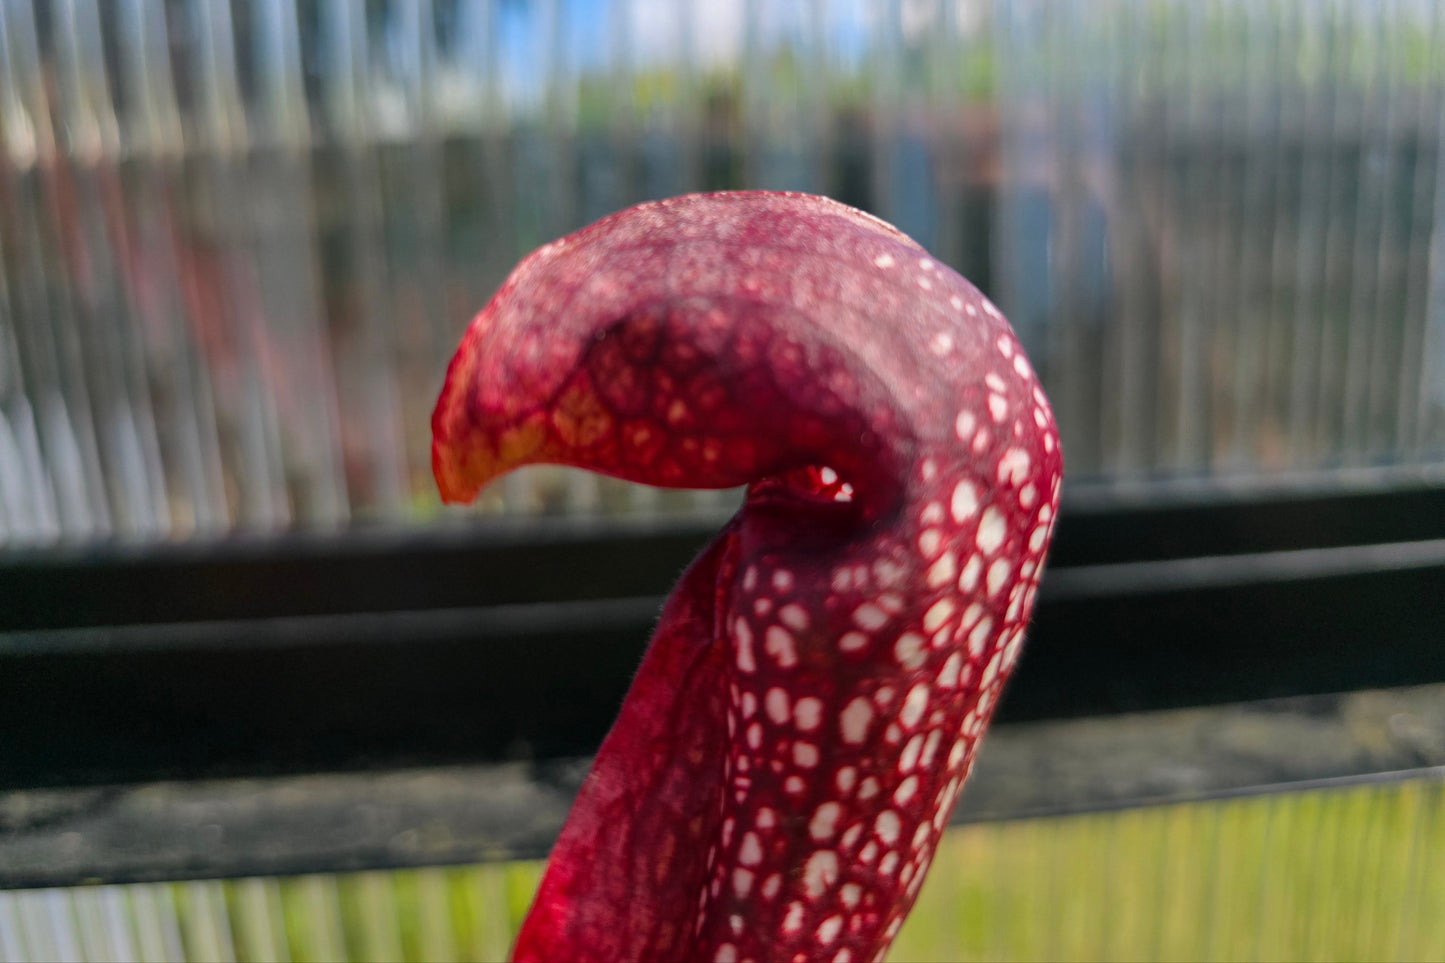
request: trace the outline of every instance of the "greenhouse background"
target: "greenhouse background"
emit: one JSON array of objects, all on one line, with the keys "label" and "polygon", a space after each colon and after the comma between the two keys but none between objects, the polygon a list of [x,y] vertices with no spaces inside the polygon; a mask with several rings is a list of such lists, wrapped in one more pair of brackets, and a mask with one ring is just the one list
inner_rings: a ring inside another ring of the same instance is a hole
[{"label": "greenhouse background", "polygon": [[[113,535],[144,540],[367,523],[430,524],[439,512],[428,469],[428,417],[451,346],[512,265],[530,248],[629,203],[694,190],[754,187],[824,192],[891,220],[994,297],[1015,324],[1056,403],[1073,481],[1124,482],[1379,467],[1438,467],[1445,454],[1445,126],[1445,29],[1436,3],[1052,3],[811,0],[795,4],[444,0],[414,3],[58,2],[3,6],[0,117],[6,147],[0,181],[0,533],[12,544]],[[485,505],[510,512],[686,510],[689,501],[549,469],[531,469]]]},{"label": "greenhouse background", "polygon": [[[497,959],[506,952],[576,784],[672,578],[740,493],[659,491],[547,465],[516,471],[467,508],[443,508],[430,472],[430,413],[456,340],[517,260],[538,245],[634,202],[699,190],[762,188],[822,192],[888,219],[995,299],[1014,325],[1054,402],[1068,463],[1063,520],[1026,658],[893,959],[1441,959],[1444,947],[1445,759],[1445,137],[1445,4],[1415,0],[0,0],[0,960]],[[1120,677],[1096,684],[1070,646],[1121,657]],[[576,677],[546,681],[584,650]]]}]

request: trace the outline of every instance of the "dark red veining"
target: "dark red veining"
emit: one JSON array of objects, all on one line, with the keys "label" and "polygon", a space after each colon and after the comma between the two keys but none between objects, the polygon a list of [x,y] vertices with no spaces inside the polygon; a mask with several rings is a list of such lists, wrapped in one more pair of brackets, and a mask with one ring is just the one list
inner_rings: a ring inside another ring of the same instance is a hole
[{"label": "dark red veining", "polygon": [[743,509],[685,574],[669,599],[640,671],[562,833],[514,952],[518,960],[870,960],[883,956],[912,904],[1003,684],[1016,660],[1057,510],[1062,459],[1051,409],[1006,320],[976,289],[891,226],[841,204],[809,195],[745,192],[682,197],[627,209],[526,257],[465,334],[433,415],[433,465],[444,499],[463,502],[511,467],[542,461],[571,464],[653,485],[750,488]]}]

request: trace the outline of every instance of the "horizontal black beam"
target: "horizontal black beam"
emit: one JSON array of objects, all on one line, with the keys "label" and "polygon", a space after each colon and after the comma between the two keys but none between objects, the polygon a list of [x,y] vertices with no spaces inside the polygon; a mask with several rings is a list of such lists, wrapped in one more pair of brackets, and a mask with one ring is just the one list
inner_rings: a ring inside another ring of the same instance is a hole
[{"label": "horizontal black beam", "polygon": [[[137,625],[611,599],[662,594],[727,518],[719,513],[705,517],[633,520],[550,518],[511,524],[493,520],[466,527],[420,533],[352,532],[346,534],[235,538],[170,545],[137,546],[113,543],[0,552],[0,633],[91,626]],[[1414,483],[1339,490],[1290,486],[1223,497],[1217,489],[1147,500],[1116,495],[1066,495],[1050,560],[1051,569],[1445,538],[1445,484]]]},{"label": "horizontal black beam", "polygon": [[485,522],[473,527],[411,533],[357,531],[343,534],[244,537],[170,545],[135,546],[106,544],[0,553],[0,633],[94,626],[150,625],[596,600],[663,594],[728,516],[671,520],[613,521],[572,518],[537,519],[525,524]]},{"label": "horizontal black beam", "polygon": [[[290,539],[213,547],[32,553],[7,557],[0,575],[0,789],[562,757],[592,752],[615,714],[667,587],[712,530],[692,521],[667,527],[615,524],[389,538]],[[1315,497],[1272,504],[1081,508],[1066,512],[1022,665],[999,711],[1003,722],[1083,716],[1444,681],[1445,511],[1419,515],[1410,541],[1363,544],[1354,521],[1312,524],[1322,510]],[[1438,490],[1406,490],[1395,503],[1336,497],[1327,518],[1374,510],[1385,533],[1439,496]],[[1231,512],[1272,517],[1276,535],[1258,537]],[[1190,557],[1184,548],[1232,549]],[[1174,534],[1184,523],[1207,531]]]},{"label": "horizontal black beam", "polygon": [[1116,485],[1066,489],[1050,563],[1054,568],[1369,545],[1445,538],[1445,476],[1361,471],[1358,475],[1320,474],[1234,481],[1142,482],[1128,488]]}]

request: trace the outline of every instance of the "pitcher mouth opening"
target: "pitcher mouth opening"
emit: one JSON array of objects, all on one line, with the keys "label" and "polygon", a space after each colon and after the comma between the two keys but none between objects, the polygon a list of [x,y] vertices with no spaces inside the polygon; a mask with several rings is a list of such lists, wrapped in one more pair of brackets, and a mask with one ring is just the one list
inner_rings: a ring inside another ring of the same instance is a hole
[{"label": "pitcher mouth opening", "polygon": [[759,479],[747,487],[747,504],[756,508],[816,511],[841,518],[857,516],[858,512],[854,485],[830,466],[816,464],[801,466]]}]

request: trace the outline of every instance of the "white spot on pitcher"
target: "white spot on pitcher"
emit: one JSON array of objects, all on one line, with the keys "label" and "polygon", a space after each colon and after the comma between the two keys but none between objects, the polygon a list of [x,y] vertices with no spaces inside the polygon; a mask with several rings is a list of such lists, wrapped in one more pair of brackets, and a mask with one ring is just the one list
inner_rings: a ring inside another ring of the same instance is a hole
[{"label": "white spot on pitcher", "polygon": [[961,523],[974,516],[979,507],[979,494],[976,486],[970,480],[961,480],[954,488],[950,502],[951,513],[955,522]]},{"label": "white spot on pitcher", "polygon": [[897,661],[902,667],[910,671],[916,670],[922,666],[927,657],[925,649],[925,639],[916,632],[906,632],[900,635],[894,646],[894,654]]},{"label": "white spot on pitcher", "polygon": [[991,555],[1002,545],[1007,533],[1006,521],[1002,513],[994,506],[989,506],[984,512],[978,526],[975,539],[978,548],[986,555]]},{"label": "white spot on pitcher", "polygon": [[765,649],[775,660],[781,668],[791,668],[798,663],[794,639],[791,633],[780,625],[774,625],[769,627],[765,635]]},{"label": "white spot on pitcher", "polygon": [[803,878],[805,893],[811,898],[816,899],[821,896],[837,881],[839,874],[839,865],[836,853],[830,850],[821,850],[811,854],[804,867]]}]

